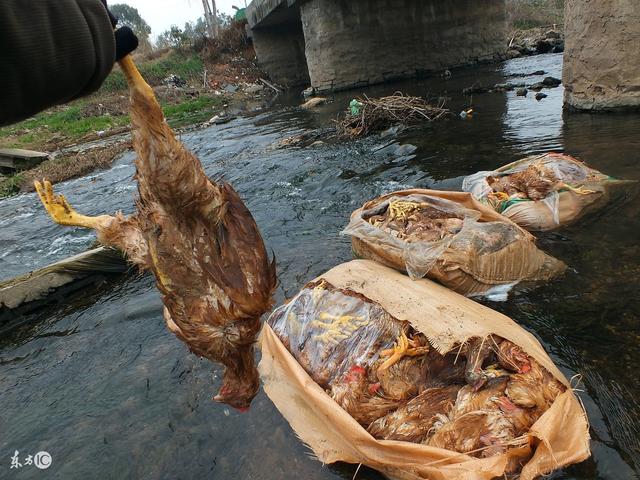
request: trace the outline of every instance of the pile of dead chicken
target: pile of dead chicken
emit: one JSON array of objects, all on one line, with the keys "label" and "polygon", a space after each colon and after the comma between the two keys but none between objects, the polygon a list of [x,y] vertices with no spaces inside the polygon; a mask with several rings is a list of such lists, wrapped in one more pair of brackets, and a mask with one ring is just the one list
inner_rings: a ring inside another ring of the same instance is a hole
[{"label": "pile of dead chicken", "polygon": [[433,348],[425,336],[412,328],[409,323],[395,319],[377,304],[349,290],[335,288],[322,279],[307,285],[293,301],[275,311],[268,322],[280,340],[314,381],[319,385],[348,413],[376,439],[413,442],[484,458],[503,453],[510,447],[519,447],[527,443],[526,432],[566,388],[532,358],[511,342],[494,335],[483,338],[474,338],[444,356]]},{"label": "pile of dead chicken", "polygon": [[494,171],[482,171],[464,178],[463,189],[472,193],[476,198],[528,230],[549,230],[573,222],[589,211],[606,204],[608,197],[608,189],[616,180],[588,166],[579,160],[569,155],[557,153],[548,153],[540,155],[528,157],[504,166]]},{"label": "pile of dead chicken", "polygon": [[477,201],[468,193],[411,189],[387,194],[369,201],[352,213],[350,221],[343,233],[351,236],[353,253],[360,258],[371,259],[408,274],[413,279],[428,277],[463,295],[483,295],[497,290],[508,289],[519,282],[547,281],[565,272],[565,264],[539,249],[533,236],[510,220]]}]

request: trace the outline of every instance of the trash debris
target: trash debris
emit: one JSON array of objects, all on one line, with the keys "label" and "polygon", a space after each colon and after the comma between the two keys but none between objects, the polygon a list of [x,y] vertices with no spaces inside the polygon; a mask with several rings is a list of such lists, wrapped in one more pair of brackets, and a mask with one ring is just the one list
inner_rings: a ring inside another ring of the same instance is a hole
[{"label": "trash debris", "polygon": [[382,131],[395,124],[402,124],[407,125],[422,122],[430,122],[438,119],[450,113],[447,109],[443,108],[444,102],[436,106],[430,104],[420,97],[409,96],[398,92],[393,95],[379,98],[370,98],[365,95],[361,98],[352,100],[349,105],[349,110],[345,116],[337,121],[338,134],[344,137],[354,137],[363,136],[375,131]]},{"label": "trash debris", "polygon": [[259,368],[266,393],[302,440],[322,463],[345,462],[368,465],[393,479],[458,479],[462,471],[476,479],[491,479],[517,473],[524,480],[529,480],[572,463],[580,462],[590,455],[587,418],[568,382],[535,338],[509,318],[425,279],[415,282],[396,271],[370,261],[356,260],[336,267],[306,285],[291,301],[272,312],[261,335],[262,359]]},{"label": "trash debris", "polygon": [[164,78],[162,82],[165,85],[169,87],[178,88],[183,88],[187,86],[187,82],[183,79],[177,75],[174,74],[170,74],[170,75]]},{"label": "trash debris", "polygon": [[617,181],[610,177],[589,167],[579,160],[569,155],[558,153],[547,153],[540,155],[528,157],[504,166],[494,171],[482,171],[466,177],[463,182],[463,190],[471,192],[475,198],[490,206],[497,212],[509,218],[522,227],[529,230],[549,230],[569,223],[579,218],[589,211],[605,204],[608,199],[608,186]]},{"label": "trash debris", "polygon": [[244,91],[249,94],[256,94],[262,92],[264,89],[263,85],[255,84],[250,84],[245,87],[244,86]]},{"label": "trash debris", "polygon": [[349,107],[351,115],[358,115],[360,114],[360,110],[363,106],[363,104],[357,100],[356,99],[352,99],[349,105]]},{"label": "trash debris", "polygon": [[309,87],[302,91],[302,94],[305,99],[306,98],[313,96],[315,92],[315,90],[313,87]]},{"label": "trash debris", "polygon": [[327,98],[321,97],[313,97],[308,100],[301,105],[301,108],[306,109],[311,109],[323,104],[327,102]]},{"label": "trash debris", "polygon": [[457,292],[468,296],[490,294],[498,286],[512,286],[521,281],[540,281],[552,279],[565,271],[567,265],[537,249],[534,237],[511,221],[476,200],[468,192],[451,192],[414,189],[394,192],[369,201],[352,213],[350,223],[342,233],[352,236],[352,250],[357,257],[374,260],[400,271],[407,272],[411,278],[416,279],[426,276],[439,282]]},{"label": "trash debris", "polygon": [[522,30],[515,33],[509,42],[507,56],[511,58],[547,53],[558,53],[564,51],[564,39],[562,33],[554,30],[546,30],[544,26],[527,30]]},{"label": "trash debris", "polygon": [[460,117],[460,118],[464,119],[468,118],[472,116],[474,110],[471,108],[469,108],[469,109],[461,111],[459,115]]}]

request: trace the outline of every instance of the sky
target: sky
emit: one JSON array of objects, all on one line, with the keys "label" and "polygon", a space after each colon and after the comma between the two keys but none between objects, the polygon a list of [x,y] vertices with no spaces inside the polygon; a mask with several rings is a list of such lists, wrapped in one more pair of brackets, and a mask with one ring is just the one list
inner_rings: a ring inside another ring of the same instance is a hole
[{"label": "sky", "polygon": [[[203,15],[203,6],[201,0],[109,0],[107,4],[125,3],[136,8],[142,17],[150,26],[152,30],[152,38],[166,30],[172,25],[177,25],[181,27],[188,21],[195,21],[199,17]],[[216,0],[216,6],[219,11],[226,14],[233,15],[234,11],[231,5],[235,5],[241,8],[245,6],[245,0]],[[251,2],[247,0],[247,4]]]}]

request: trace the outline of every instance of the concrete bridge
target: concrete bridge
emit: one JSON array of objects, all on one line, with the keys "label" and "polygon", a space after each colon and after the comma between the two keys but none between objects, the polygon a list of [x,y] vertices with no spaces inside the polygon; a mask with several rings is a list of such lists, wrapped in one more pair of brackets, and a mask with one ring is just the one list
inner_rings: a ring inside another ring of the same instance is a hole
[{"label": "concrete bridge", "polygon": [[[449,68],[495,58],[505,51],[505,0],[254,0],[247,9],[247,18],[254,37],[254,46],[261,65],[274,80],[288,87],[312,85],[318,92],[354,88],[403,78],[418,77]],[[601,110],[640,108],[640,0],[565,0],[565,50],[563,80],[565,87],[565,104],[576,109]]]},{"label": "concrete bridge", "polygon": [[448,68],[492,59],[505,50],[505,0],[254,0],[247,9],[247,19],[253,34],[255,50],[261,65],[274,80],[286,86],[311,85],[318,91],[340,90],[405,78],[417,77]]}]

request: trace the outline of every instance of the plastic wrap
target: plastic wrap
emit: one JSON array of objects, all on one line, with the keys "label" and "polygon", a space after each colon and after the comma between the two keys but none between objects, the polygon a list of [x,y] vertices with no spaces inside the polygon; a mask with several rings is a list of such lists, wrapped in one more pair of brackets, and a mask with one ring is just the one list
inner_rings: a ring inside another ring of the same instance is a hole
[{"label": "plastic wrap", "polygon": [[[463,181],[462,190],[472,193],[474,197],[528,230],[549,230],[569,223],[579,218],[589,210],[603,205],[608,199],[607,188],[613,179],[588,166],[571,156],[557,153],[547,153],[542,155],[528,157],[502,167],[494,171],[482,171],[466,177]],[[542,180],[548,181],[550,191],[541,199],[532,199],[522,192],[516,192],[509,194],[497,191],[489,185],[489,179],[504,179],[513,174],[524,172],[528,169],[536,169],[544,177],[544,172],[548,172],[548,178]]]},{"label": "plastic wrap", "polygon": [[324,281],[316,284],[309,284],[289,303],[276,309],[270,317],[268,322],[294,356],[316,383],[325,387],[333,380],[344,375],[352,365],[359,365],[365,368],[371,366],[379,357],[378,352],[392,347],[394,341],[401,333],[402,325],[395,321],[379,306],[351,292],[331,289]]},{"label": "plastic wrap", "polygon": [[[260,370],[266,392],[299,436],[323,463],[345,462],[366,464],[395,479],[490,479],[518,473],[527,480],[589,457],[589,436],[585,414],[566,380],[533,336],[506,317],[427,280],[413,281],[395,271],[371,261],[357,260],[335,267],[306,286],[287,304],[275,310],[263,330]],[[395,343],[396,351],[401,343],[396,333],[410,340],[410,348],[422,348],[418,354],[398,360],[396,376],[408,371],[415,388],[401,390],[405,395],[392,395],[392,388],[397,385],[380,375],[389,353],[385,347]],[[324,328],[316,323],[334,300],[331,316],[354,328],[339,328],[340,342],[327,341]],[[494,373],[501,368],[511,368],[507,377],[496,376],[483,383],[477,383],[479,371]],[[515,411],[541,409],[525,423],[519,421],[508,398],[519,405]],[[318,376],[329,381],[321,385],[313,379],[317,370],[336,369]],[[522,396],[522,381],[529,379],[530,397]],[[369,339],[371,353],[365,353],[361,336]],[[495,360],[485,360],[487,352],[495,352]],[[353,317],[369,318],[370,326]],[[331,353],[320,359],[327,346]],[[499,366],[486,364],[497,360]],[[337,305],[347,308],[342,313]]]},{"label": "plastic wrap", "polygon": [[[474,200],[469,193],[435,191],[414,189],[395,192],[367,202],[362,208],[353,212],[350,222],[342,233],[352,235],[352,247],[356,256],[371,259],[408,273],[411,278],[416,279],[426,275],[465,295],[481,295],[489,292],[497,286],[513,285],[521,281],[538,281],[550,279],[562,273],[566,267],[563,263],[539,250],[535,245],[535,239],[527,232],[509,220]],[[405,235],[385,226],[384,219],[403,213],[389,212],[397,204],[404,208],[404,214],[410,217],[418,206],[428,223],[415,222],[407,225],[405,231],[418,231],[422,237]],[[428,227],[423,230],[421,224]]]},{"label": "plastic wrap", "polygon": [[[404,195],[400,193],[386,196],[378,201],[368,202],[357,216],[352,216],[351,221],[342,233],[371,241],[402,257],[408,274],[413,278],[420,278],[427,274],[455,239],[464,235],[480,216],[479,212],[469,209],[449,200],[429,195],[416,193]],[[438,220],[442,219],[443,232],[432,240],[421,240],[409,238],[401,238],[394,235],[395,230],[386,231],[371,223],[372,217],[382,216],[397,205],[405,206],[414,205],[419,206],[419,210],[427,212]],[[445,223],[450,219],[456,223],[448,229]]]}]

